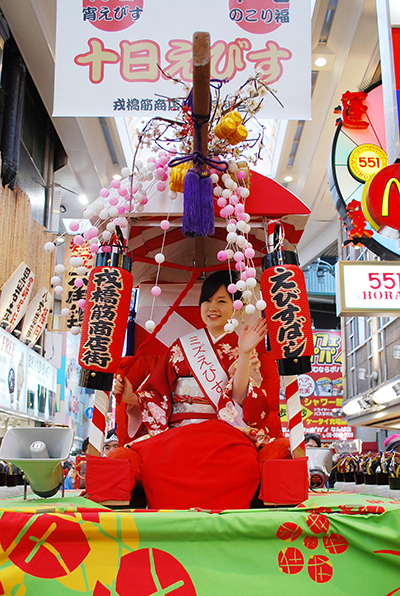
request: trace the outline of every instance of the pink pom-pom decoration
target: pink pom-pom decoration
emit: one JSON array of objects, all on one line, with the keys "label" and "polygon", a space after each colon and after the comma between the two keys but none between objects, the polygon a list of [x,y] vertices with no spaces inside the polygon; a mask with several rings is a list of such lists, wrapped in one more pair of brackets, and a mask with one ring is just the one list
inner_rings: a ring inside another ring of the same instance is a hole
[{"label": "pink pom-pom decoration", "polygon": [[93,244],[90,246],[90,250],[92,254],[95,254],[99,252],[99,246],[97,244]]},{"label": "pink pom-pom decoration", "polygon": [[227,252],[224,250],[222,250],[217,253],[217,258],[219,261],[223,261],[227,260]]},{"label": "pink pom-pom decoration", "polygon": [[245,267],[245,265],[243,261],[236,262],[235,269],[240,272],[244,271]]},{"label": "pink pom-pom decoration", "polygon": [[118,203],[118,198],[116,197],[114,197],[109,200],[109,204],[112,206],[116,206]]},{"label": "pink pom-pom decoration", "polygon": [[120,185],[121,184],[119,180],[113,179],[111,182],[111,187],[115,189],[119,189]]},{"label": "pink pom-pom decoration", "polygon": [[167,172],[165,172],[161,180],[164,182],[166,182],[168,180],[168,176]]},{"label": "pink pom-pom decoration", "polygon": [[239,197],[237,195],[233,194],[233,196],[232,194],[229,200],[232,205],[234,205],[238,204],[239,200]]},{"label": "pink pom-pom decoration", "polygon": [[128,196],[129,192],[127,187],[121,186],[118,191],[120,196],[125,198],[126,197]]},{"label": "pink pom-pom decoration", "polygon": [[159,158],[159,162],[161,166],[165,166],[168,162],[169,161],[169,157],[168,156],[164,154]]},{"label": "pink pom-pom decoration", "polygon": [[220,217],[224,219],[227,217],[227,212],[226,214],[225,208],[222,208],[220,211]]},{"label": "pink pom-pom decoration", "polygon": [[249,247],[247,247],[244,252],[245,256],[245,257],[250,259],[254,258],[255,254],[255,252],[253,248]]},{"label": "pink pom-pom decoration", "polygon": [[101,247],[101,252],[108,253],[112,252],[111,251],[111,247],[107,245]]},{"label": "pink pom-pom decoration", "polygon": [[224,209],[227,215],[228,216],[232,215],[234,211],[234,210],[233,206],[229,204],[230,205],[227,205]]},{"label": "pink pom-pom decoration", "polygon": [[164,182],[161,181],[157,183],[157,189],[159,192],[163,192],[165,190],[166,186]]},{"label": "pink pom-pom decoration", "polygon": [[109,189],[104,187],[100,191],[100,196],[104,198],[107,198],[109,195]]},{"label": "pink pom-pom decoration", "polygon": [[161,229],[165,231],[169,229],[170,227],[170,222],[167,220],[162,220],[160,224]]},{"label": "pink pom-pom decoration", "polygon": [[236,285],[232,283],[230,284],[229,284],[227,288],[228,292],[232,294],[236,293],[237,289]]},{"label": "pink pom-pom decoration", "polygon": [[126,211],[126,207],[122,205],[119,205],[117,208],[120,215],[123,215]]},{"label": "pink pom-pom decoration", "polygon": [[244,212],[244,208],[243,204],[239,203],[235,206],[235,213],[236,215],[240,214]]},{"label": "pink pom-pom decoration", "polygon": [[74,245],[81,246],[84,242],[84,238],[80,235],[78,235],[73,238]]},{"label": "pink pom-pom decoration", "polygon": [[86,300],[85,299],[81,299],[77,301],[79,302],[77,303],[79,308],[83,310],[84,309],[86,304]]},{"label": "pink pom-pom decoration", "polygon": [[244,260],[244,256],[242,252],[238,251],[234,253],[234,260],[237,262],[243,261]]},{"label": "pink pom-pom decoration", "polygon": [[158,286],[153,286],[151,290],[151,294],[156,297],[160,295],[161,293],[161,288]]},{"label": "pink pom-pom decoration", "polygon": [[97,228],[98,227],[92,226],[88,231],[88,236],[89,238],[93,238],[97,237],[99,232]]},{"label": "pink pom-pom decoration", "polygon": [[247,277],[256,277],[256,270],[252,267],[248,267],[247,272]]},{"label": "pink pom-pom decoration", "polygon": [[217,205],[221,208],[224,208],[227,204],[227,200],[223,197],[219,197],[217,201]]},{"label": "pink pom-pom decoration", "polygon": [[163,178],[165,173],[164,168],[160,167],[156,169],[156,175],[161,181]]},{"label": "pink pom-pom decoration", "polygon": [[242,170],[240,170],[237,172],[237,176],[238,180],[242,181],[245,180],[246,176],[246,172]]},{"label": "pink pom-pom decoration", "polygon": [[72,221],[69,226],[71,231],[75,232],[79,230],[79,223],[75,221]]},{"label": "pink pom-pom decoration", "polygon": [[242,301],[240,300],[235,300],[233,303],[233,309],[237,311],[242,309],[243,305]]},{"label": "pink pom-pom decoration", "polygon": [[82,279],[80,278],[76,278],[74,281],[74,285],[76,288],[80,288],[82,287],[84,283]]}]

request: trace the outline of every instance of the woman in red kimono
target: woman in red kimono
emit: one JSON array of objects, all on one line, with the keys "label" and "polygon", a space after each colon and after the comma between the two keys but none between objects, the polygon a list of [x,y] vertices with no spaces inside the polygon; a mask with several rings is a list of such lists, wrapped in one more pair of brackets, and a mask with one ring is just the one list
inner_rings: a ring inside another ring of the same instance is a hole
[{"label": "woman in red kimono", "polygon": [[239,334],[225,332],[224,326],[232,316],[232,296],[226,289],[232,281],[229,272],[215,272],[207,278],[202,287],[200,299],[201,318],[207,327],[177,340],[169,349],[150,375],[135,392],[127,374],[124,379],[117,374],[114,384],[114,393],[122,395],[122,401],[128,404],[127,415],[134,419],[139,410],[148,434],[129,445],[141,458],[141,477],[149,508],[181,509],[198,508],[215,510],[248,508],[259,484],[259,469],[257,450],[271,441],[265,423],[269,413],[266,390],[261,374],[258,353],[265,351],[266,322],[260,318],[253,327],[243,326]]}]

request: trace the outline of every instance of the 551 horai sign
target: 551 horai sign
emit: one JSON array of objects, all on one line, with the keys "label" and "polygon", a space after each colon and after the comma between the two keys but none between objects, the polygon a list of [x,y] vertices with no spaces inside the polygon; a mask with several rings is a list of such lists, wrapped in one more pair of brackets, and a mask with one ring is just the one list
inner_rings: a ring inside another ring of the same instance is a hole
[{"label": "551 horai sign", "polygon": [[400,316],[400,262],[393,262],[375,261],[369,262],[339,261],[336,266],[336,278],[337,316]]}]

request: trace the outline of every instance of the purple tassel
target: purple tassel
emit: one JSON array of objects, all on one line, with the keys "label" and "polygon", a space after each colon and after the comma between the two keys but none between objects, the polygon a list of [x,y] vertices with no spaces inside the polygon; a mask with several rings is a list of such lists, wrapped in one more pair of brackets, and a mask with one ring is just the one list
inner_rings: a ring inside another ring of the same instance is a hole
[{"label": "purple tassel", "polygon": [[190,237],[203,237],[214,234],[214,216],[213,187],[211,179],[208,173],[200,174],[196,169],[191,169],[186,174],[184,180],[184,200],[183,223],[182,230],[184,235]]}]

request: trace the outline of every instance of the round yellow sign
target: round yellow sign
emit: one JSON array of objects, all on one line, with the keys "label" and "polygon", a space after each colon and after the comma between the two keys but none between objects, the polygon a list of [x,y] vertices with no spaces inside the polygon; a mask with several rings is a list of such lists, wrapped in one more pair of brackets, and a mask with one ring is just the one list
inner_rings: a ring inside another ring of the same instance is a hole
[{"label": "round yellow sign", "polygon": [[356,147],[350,154],[348,158],[348,168],[352,176],[357,180],[361,182],[365,182],[368,180],[383,168],[387,166],[387,156],[384,150],[377,146],[372,144],[363,144]]}]

